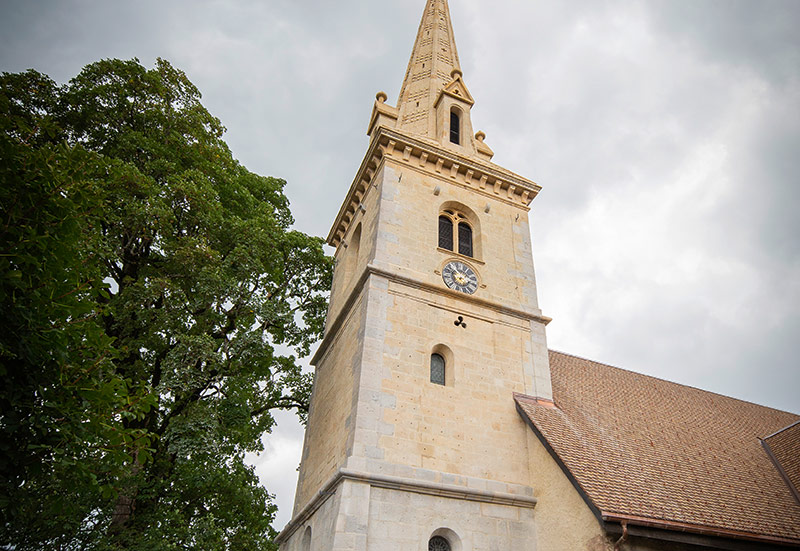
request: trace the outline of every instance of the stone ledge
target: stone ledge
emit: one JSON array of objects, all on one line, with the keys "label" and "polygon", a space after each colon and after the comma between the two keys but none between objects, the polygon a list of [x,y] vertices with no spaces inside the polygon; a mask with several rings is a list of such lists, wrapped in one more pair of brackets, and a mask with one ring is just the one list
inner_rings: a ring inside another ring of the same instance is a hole
[{"label": "stone ledge", "polygon": [[405,491],[442,497],[517,507],[534,508],[537,502],[536,497],[518,495],[504,492],[497,492],[487,491],[439,482],[423,481],[411,478],[369,473],[340,469],[339,474],[341,478],[370,484],[374,487]]},{"label": "stone ledge", "polygon": [[537,503],[536,497],[519,495],[510,493],[476,489],[457,485],[382,474],[376,474],[346,469],[339,469],[323,486],[315,496],[284,528],[275,540],[279,545],[285,541],[323,505],[329,498],[335,494],[340,484],[346,480],[368,484],[373,487],[403,491],[451,499],[455,499],[522,508],[534,508]]},{"label": "stone ledge", "polygon": [[535,312],[502,305],[496,302],[451,290],[443,286],[439,286],[394,273],[373,264],[368,264],[361,273],[358,279],[349,293],[343,307],[340,309],[332,323],[327,327],[321,343],[311,360],[310,364],[316,366],[323,357],[334,337],[340,330],[352,305],[361,293],[368,278],[373,275],[392,281],[399,282],[410,287],[416,288],[446,296],[455,297],[478,306],[523,320],[530,320],[546,325],[551,322],[552,318],[542,315],[540,311]]}]

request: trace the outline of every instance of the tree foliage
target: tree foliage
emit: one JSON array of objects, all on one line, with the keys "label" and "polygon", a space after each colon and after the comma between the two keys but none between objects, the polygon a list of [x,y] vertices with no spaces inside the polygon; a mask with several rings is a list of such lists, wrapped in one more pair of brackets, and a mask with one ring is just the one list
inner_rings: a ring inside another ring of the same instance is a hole
[{"label": "tree foliage", "polygon": [[3,257],[0,308],[5,330],[0,335],[0,373],[6,383],[0,390],[0,543],[18,549],[269,549],[274,505],[243,459],[245,452],[261,450],[261,435],[271,430],[276,407],[306,412],[310,383],[297,361],[321,335],[332,266],[322,250],[322,241],[290,229],[293,222],[282,180],[254,175],[237,162],[222,139],[224,128],[200,103],[200,94],[183,73],[161,59],[152,71],[133,61],[105,60],[89,65],[65,87],[34,71],[0,76],[0,253]]}]

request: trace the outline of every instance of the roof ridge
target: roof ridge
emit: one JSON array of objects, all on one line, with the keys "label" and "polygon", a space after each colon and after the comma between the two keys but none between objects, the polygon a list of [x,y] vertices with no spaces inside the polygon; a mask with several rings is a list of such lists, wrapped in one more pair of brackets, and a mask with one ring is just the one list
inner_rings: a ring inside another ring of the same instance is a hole
[{"label": "roof ridge", "polygon": [[723,394],[713,391],[651,375],[616,366],[574,354],[550,348],[548,351],[553,352],[599,365],[640,376],[678,386],[695,390],[709,394],[736,401],[783,413],[787,413],[798,416],[798,422],[800,422],[800,414],[790,411],[780,409],[739,398]]},{"label": "roof ridge", "polygon": [[[778,435],[783,432],[790,429],[799,424],[800,424],[800,419],[798,419],[798,420],[780,429],[769,435],[762,438],[762,440],[766,440],[773,437]],[[790,413],[792,412],[787,412]]]}]

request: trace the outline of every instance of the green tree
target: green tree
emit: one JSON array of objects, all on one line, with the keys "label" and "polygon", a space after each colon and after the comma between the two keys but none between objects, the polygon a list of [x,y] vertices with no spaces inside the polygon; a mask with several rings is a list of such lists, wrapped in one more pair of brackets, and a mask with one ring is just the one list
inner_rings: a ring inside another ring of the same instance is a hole
[{"label": "green tree", "polygon": [[306,412],[310,382],[298,363],[322,331],[333,262],[322,252],[322,241],[290,229],[293,222],[281,180],[254,175],[237,162],[222,139],[224,128],[200,103],[200,94],[183,73],[161,59],[152,71],[133,61],[105,60],[89,65],[65,87],[34,71],[0,76],[0,189],[0,253],[3,257],[0,305],[5,327],[0,337],[0,373],[7,383],[0,391],[0,544],[26,549],[271,549],[273,507],[270,497],[243,460],[245,452],[261,450],[261,436],[273,426],[272,410],[280,408]]}]

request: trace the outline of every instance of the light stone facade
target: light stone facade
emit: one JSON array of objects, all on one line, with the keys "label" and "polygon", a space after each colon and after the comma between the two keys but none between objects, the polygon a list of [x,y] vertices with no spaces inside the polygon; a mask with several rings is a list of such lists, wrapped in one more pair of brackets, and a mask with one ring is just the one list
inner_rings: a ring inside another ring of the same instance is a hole
[{"label": "light stone facade", "polygon": [[[608,512],[600,510],[585,488],[599,481],[624,481],[595,455],[583,451],[578,421],[585,420],[608,440],[583,395],[571,418],[565,415],[565,388],[580,390],[575,376],[564,377],[558,353],[552,353],[560,406],[554,402],[545,328],[550,320],[539,310],[530,236],[530,206],[541,187],[491,162],[493,155],[482,132],[473,134],[471,111],[474,101],[461,72],[446,0],[428,0],[396,107],[386,104],[387,94],[378,92],[368,124],[369,147],[327,237],[335,250],[336,265],[324,338],[311,362],[317,366],[292,519],[277,538],[281,551],[427,551],[432,537],[444,537],[451,551],[697,551],[710,548],[748,550],[782,548],[734,539],[719,539],[698,526],[684,524],[668,529],[649,518],[618,514],[619,499]],[[455,243],[439,245],[439,216],[466,222],[472,233],[472,249],[461,255]],[[473,293],[447,287],[445,266],[454,261],[465,264],[477,277]],[[591,464],[583,473],[584,486],[553,447],[553,437]],[[554,434],[543,436],[525,407],[556,419]],[[432,354],[441,355],[445,364],[444,385],[432,381]],[[648,488],[634,487],[643,496]]]},{"label": "light stone facade", "polygon": [[[325,336],[312,362],[317,368],[292,520],[278,538],[283,551],[340,550],[378,551],[427,550],[431,536],[446,537],[453,551],[523,550],[564,551],[607,549],[608,541],[593,514],[515,409],[514,392],[552,401],[545,327],[550,320],[538,308],[529,223],[529,206],[540,186],[490,162],[492,154],[481,133],[473,136],[469,110],[474,103],[461,74],[446,0],[428,0],[397,108],[386,104],[386,94],[378,94],[369,126],[370,146],[327,239],[336,249],[336,265]],[[474,231],[471,257],[438,247],[438,217],[446,209],[459,212]],[[472,295],[449,289],[442,280],[443,266],[454,259],[470,266],[478,276],[478,290]],[[430,383],[430,359],[434,351],[446,357],[446,385]],[[461,139],[457,145],[448,139],[451,111],[459,116]]]}]

